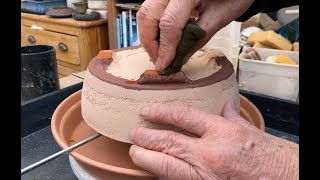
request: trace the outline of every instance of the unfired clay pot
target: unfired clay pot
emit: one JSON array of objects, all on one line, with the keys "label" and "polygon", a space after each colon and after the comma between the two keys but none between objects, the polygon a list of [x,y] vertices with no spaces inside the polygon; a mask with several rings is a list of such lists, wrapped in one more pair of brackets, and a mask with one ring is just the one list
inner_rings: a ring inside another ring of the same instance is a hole
[{"label": "unfired clay pot", "polygon": [[[131,144],[116,141],[104,136],[102,136],[70,152],[70,155],[75,158],[78,163],[91,174],[95,176],[98,179],[118,180],[127,179],[133,180],[136,179],[156,179],[153,175],[134,165],[128,153]],[[52,116],[51,125],[52,134],[59,146],[64,149],[96,133],[93,129],[88,126],[81,115],[81,89],[67,98],[59,105]],[[246,98],[240,95],[240,115],[253,124],[258,128],[264,131],[265,127],[263,118],[259,110]]]},{"label": "unfired clay pot", "polygon": [[[238,85],[232,64],[220,51],[216,50],[202,49],[195,53],[183,67],[181,72],[167,76],[154,76],[158,73],[154,71],[145,71],[155,67],[150,61],[148,55],[143,48],[136,47],[132,48],[114,50],[115,54],[111,58],[107,59],[99,58],[99,55],[90,61],[83,85],[82,97],[81,101],[82,115],[87,124],[95,130],[103,135],[121,142],[132,143],[128,136],[128,132],[133,128],[138,126],[149,127],[157,129],[167,129],[171,130],[175,127],[150,123],[142,119],[139,114],[142,107],[155,102],[162,103],[169,103],[173,102],[178,103],[187,104],[209,113],[221,115],[224,104],[228,101],[232,101],[239,113],[240,107],[240,101]],[[176,132],[181,130],[175,128]]]}]

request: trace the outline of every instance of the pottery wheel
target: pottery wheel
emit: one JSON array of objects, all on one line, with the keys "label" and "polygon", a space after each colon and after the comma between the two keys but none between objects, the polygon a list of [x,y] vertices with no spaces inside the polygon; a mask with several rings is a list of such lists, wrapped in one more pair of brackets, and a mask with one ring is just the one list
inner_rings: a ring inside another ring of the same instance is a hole
[{"label": "pottery wheel", "polygon": [[[134,165],[128,153],[131,144],[116,141],[104,136],[102,136],[77,148],[69,153],[72,157],[70,160],[71,167],[80,180],[83,176],[87,179],[98,177],[98,179],[115,179],[117,180],[122,179],[138,180],[149,179],[155,179],[155,176]],[[95,131],[86,124],[81,115],[81,90],[66,98],[57,108],[52,117],[51,124],[51,128],[53,136],[59,146],[64,149],[96,133]],[[257,108],[247,99],[241,95],[241,102],[240,114],[251,123],[253,123],[263,131],[265,127],[264,122],[261,114]]]},{"label": "pottery wheel", "polygon": [[72,170],[76,176],[79,180],[98,180],[98,178],[95,178],[93,174],[92,176],[91,173],[79,164],[73,157],[69,155],[70,167],[71,165]]}]

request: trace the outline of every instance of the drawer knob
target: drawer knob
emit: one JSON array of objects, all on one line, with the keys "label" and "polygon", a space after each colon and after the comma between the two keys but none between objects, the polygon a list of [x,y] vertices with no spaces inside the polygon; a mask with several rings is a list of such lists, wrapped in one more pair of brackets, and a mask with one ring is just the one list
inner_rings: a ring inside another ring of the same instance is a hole
[{"label": "drawer knob", "polygon": [[67,45],[63,43],[59,43],[58,46],[59,50],[64,52],[68,51],[68,49]]},{"label": "drawer knob", "polygon": [[27,38],[28,42],[34,44],[36,41],[37,40],[33,37],[35,36],[29,35]]}]

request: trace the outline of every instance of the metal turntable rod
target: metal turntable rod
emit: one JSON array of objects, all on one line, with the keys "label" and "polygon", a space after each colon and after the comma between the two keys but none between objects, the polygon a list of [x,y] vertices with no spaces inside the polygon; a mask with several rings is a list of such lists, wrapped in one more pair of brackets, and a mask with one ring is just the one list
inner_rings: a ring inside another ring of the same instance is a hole
[{"label": "metal turntable rod", "polygon": [[75,144],[52,155],[37,162],[27,167],[22,169],[21,171],[21,175],[22,175],[44,164],[54,159],[55,159],[60,156],[67,152],[71,151],[78,147],[87,143],[101,136],[101,134],[97,133]]}]

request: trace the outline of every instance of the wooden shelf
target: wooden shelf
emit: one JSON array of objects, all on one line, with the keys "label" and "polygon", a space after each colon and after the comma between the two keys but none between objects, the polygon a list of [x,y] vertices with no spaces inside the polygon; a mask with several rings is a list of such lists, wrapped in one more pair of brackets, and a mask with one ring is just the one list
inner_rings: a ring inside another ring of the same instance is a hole
[{"label": "wooden shelf", "polygon": [[116,3],[115,6],[118,7],[122,8],[123,9],[139,10],[139,9],[141,5],[142,4],[132,3]]},{"label": "wooden shelf", "polygon": [[36,19],[39,21],[55,24],[67,25],[68,26],[79,27],[84,28],[101,25],[107,23],[107,19],[101,19],[93,21],[77,21],[72,18],[50,18],[49,16],[45,15],[41,15],[26,13],[21,13],[21,18],[24,19],[28,19],[32,20]]},{"label": "wooden shelf", "polygon": [[[112,49],[117,49],[117,35],[116,20],[118,15],[121,10],[121,9],[125,9],[138,10],[140,6],[137,6],[137,3],[126,3],[126,0],[109,0],[108,3],[108,21],[109,39],[109,48]],[[142,4],[143,0],[141,2]]]}]

